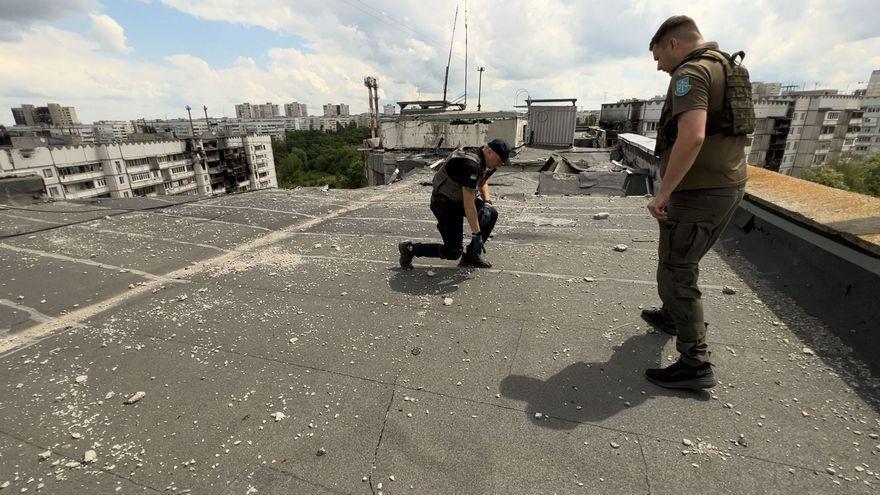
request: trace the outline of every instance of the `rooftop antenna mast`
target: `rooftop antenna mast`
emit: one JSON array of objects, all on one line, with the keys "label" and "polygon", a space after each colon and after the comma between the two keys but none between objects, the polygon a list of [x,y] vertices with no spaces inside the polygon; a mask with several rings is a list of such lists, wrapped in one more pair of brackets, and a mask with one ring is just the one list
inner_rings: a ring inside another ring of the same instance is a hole
[{"label": "rooftop antenna mast", "polygon": [[455,30],[457,22],[457,18],[459,7],[456,5],[451,41],[450,39],[450,46],[445,74],[444,82],[443,95],[443,105],[446,106],[447,104],[447,100],[448,78],[454,39]]},{"label": "rooftop antenna mast", "polygon": [[464,80],[464,105],[463,110],[467,105],[468,75],[469,70],[468,61],[468,39],[467,6],[467,1],[465,0],[464,7],[464,18],[465,40],[465,57]]}]

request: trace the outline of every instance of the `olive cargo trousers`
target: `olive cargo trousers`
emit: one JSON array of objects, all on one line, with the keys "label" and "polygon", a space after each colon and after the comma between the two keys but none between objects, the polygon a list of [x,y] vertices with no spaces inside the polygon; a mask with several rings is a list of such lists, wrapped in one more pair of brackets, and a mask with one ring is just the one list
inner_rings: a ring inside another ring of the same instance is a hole
[{"label": "olive cargo trousers", "polygon": [[706,341],[707,324],[705,323],[700,291],[698,287],[699,263],[726,228],[744,195],[744,185],[725,188],[685,190],[672,193],[667,209],[668,216],[666,221],[660,223],[657,278],[658,290],[664,309],[675,321],[678,332],[676,346],[684,363],[695,367],[708,361],[710,354]]}]

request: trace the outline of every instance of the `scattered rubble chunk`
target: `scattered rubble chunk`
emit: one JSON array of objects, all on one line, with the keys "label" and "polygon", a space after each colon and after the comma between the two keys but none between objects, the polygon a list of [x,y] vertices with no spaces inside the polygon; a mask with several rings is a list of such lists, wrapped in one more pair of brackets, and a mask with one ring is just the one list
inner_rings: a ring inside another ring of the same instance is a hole
[{"label": "scattered rubble chunk", "polygon": [[282,412],[276,412],[271,414],[271,415],[276,422],[278,422],[286,418],[286,415]]},{"label": "scattered rubble chunk", "polygon": [[123,403],[127,405],[133,404],[141,400],[146,394],[142,391],[138,391],[125,400]]},{"label": "scattered rubble chunk", "polygon": [[83,384],[84,383],[88,380],[88,376],[86,375],[80,375],[75,378],[75,382],[79,384]]},{"label": "scattered rubble chunk", "polygon": [[724,286],[722,289],[722,293],[728,295],[733,295],[737,293],[737,291],[735,288],[728,286]]},{"label": "scattered rubble chunk", "polygon": [[82,462],[85,464],[89,464],[95,462],[93,461],[97,460],[97,455],[96,451],[92,450],[89,450],[84,453],[83,460]]},{"label": "scattered rubble chunk", "polygon": [[620,446],[621,445],[617,443],[612,441],[611,443],[610,441],[610,446],[614,449],[618,449]]},{"label": "scattered rubble chunk", "polygon": [[40,461],[42,461],[46,460],[51,457],[52,453],[50,450],[48,450],[38,454]]},{"label": "scattered rubble chunk", "polygon": [[326,454],[326,452],[325,448],[321,447],[316,453],[317,456],[322,456]]},{"label": "scattered rubble chunk", "polygon": [[545,416],[542,413],[538,412],[537,411],[534,415],[534,418],[537,419],[541,419]]},{"label": "scattered rubble chunk", "polygon": [[814,356],[815,354],[815,353],[812,349],[808,347],[804,347],[802,350],[802,352],[806,355]]},{"label": "scattered rubble chunk", "polygon": [[447,297],[446,296],[443,300],[443,305],[448,306],[452,305],[454,301],[453,298]]},{"label": "scattered rubble chunk", "polygon": [[682,440],[682,444],[689,447],[693,446],[694,444],[692,440],[685,438]]},{"label": "scattered rubble chunk", "polygon": [[607,212],[601,212],[593,215],[593,219],[596,220],[601,220],[608,219],[611,215]]},{"label": "scattered rubble chunk", "polygon": [[628,248],[629,247],[625,244],[620,244],[613,246],[613,248],[612,249],[617,252],[623,252],[627,250]]}]

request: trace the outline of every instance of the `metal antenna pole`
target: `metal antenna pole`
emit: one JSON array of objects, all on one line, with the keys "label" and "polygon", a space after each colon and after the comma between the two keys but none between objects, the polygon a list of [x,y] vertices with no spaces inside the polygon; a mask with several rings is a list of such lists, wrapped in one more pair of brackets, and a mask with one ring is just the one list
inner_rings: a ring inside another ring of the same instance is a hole
[{"label": "metal antenna pole", "polygon": [[443,99],[444,107],[446,106],[447,98],[448,80],[449,70],[451,59],[455,30],[457,22],[457,17],[459,8],[457,5],[455,12],[452,34],[446,69],[445,72],[443,94]]},{"label": "metal antenna pole", "polygon": [[477,108],[479,112],[481,109],[481,91],[482,73],[484,72],[485,68],[481,66],[477,69],[479,73],[478,97],[478,104]]},{"label": "metal antenna pole", "polygon": [[467,1],[465,0],[464,20],[465,38],[465,56],[464,79],[464,105],[463,109],[467,107],[468,76],[469,71],[468,58],[468,34],[467,11]]}]

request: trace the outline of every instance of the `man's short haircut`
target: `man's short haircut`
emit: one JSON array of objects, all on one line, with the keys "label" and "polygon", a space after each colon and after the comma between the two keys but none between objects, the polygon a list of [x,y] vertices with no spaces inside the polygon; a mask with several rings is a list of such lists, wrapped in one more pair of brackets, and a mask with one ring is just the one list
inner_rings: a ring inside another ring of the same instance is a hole
[{"label": "man's short haircut", "polygon": [[699,38],[701,34],[693,19],[684,15],[677,15],[671,17],[664,21],[650,41],[648,50],[652,50],[654,46],[665,42],[670,38],[674,37],[683,41],[694,41]]}]

